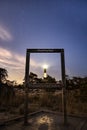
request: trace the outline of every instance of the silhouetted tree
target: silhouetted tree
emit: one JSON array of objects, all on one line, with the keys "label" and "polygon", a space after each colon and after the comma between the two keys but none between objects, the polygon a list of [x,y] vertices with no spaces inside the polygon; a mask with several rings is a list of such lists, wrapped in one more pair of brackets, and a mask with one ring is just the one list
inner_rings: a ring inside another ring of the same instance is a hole
[{"label": "silhouetted tree", "polygon": [[4,83],[5,82],[7,77],[8,77],[8,73],[6,69],[4,68],[0,68],[0,83]]},{"label": "silhouetted tree", "polygon": [[34,83],[36,82],[38,76],[36,76],[38,75],[32,72],[30,72],[29,78],[29,82]]},{"label": "silhouetted tree", "polygon": [[56,83],[56,79],[49,75],[47,75],[46,80],[47,83]]},{"label": "silhouetted tree", "polygon": [[43,79],[42,78],[38,78],[38,75],[32,72],[30,72],[29,78],[29,82],[34,83],[56,83],[56,79],[49,75],[47,75],[47,77]]}]

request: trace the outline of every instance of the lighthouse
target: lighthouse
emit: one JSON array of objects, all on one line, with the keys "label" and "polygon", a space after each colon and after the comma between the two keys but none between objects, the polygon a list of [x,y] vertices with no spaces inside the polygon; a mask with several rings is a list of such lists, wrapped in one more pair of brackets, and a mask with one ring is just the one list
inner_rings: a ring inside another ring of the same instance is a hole
[{"label": "lighthouse", "polygon": [[43,67],[44,71],[43,78],[45,79],[47,76],[47,71],[48,65],[45,64]]},{"label": "lighthouse", "polygon": [[44,69],[44,77],[43,75],[44,79],[47,77],[47,71],[45,67]]}]

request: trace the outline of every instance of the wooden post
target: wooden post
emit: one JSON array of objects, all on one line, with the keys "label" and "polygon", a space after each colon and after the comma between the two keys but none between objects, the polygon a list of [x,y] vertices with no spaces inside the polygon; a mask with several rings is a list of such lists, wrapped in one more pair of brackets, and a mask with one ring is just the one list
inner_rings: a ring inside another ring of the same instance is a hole
[{"label": "wooden post", "polygon": [[28,84],[29,80],[28,82],[29,78],[29,66],[30,58],[30,54],[27,49],[26,54],[26,60],[25,73],[25,103],[24,116],[24,125],[27,125],[28,123]]},{"label": "wooden post", "polygon": [[66,103],[66,84],[65,71],[65,62],[64,53],[64,49],[62,49],[61,54],[61,66],[62,80],[63,85],[62,92],[63,90],[62,94],[62,98],[63,106],[63,111],[64,121],[64,125],[68,124],[67,123],[67,116]]}]

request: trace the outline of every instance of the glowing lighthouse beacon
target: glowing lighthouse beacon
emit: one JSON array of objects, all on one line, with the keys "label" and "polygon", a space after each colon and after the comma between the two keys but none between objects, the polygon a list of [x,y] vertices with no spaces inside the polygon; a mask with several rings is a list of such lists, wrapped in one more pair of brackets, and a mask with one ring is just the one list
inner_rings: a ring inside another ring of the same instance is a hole
[{"label": "glowing lighthouse beacon", "polygon": [[45,79],[47,76],[47,71],[48,65],[44,64],[46,65],[43,66],[44,70],[43,78]]},{"label": "glowing lighthouse beacon", "polygon": [[46,78],[47,76],[46,68],[44,68],[44,76],[42,77]]}]

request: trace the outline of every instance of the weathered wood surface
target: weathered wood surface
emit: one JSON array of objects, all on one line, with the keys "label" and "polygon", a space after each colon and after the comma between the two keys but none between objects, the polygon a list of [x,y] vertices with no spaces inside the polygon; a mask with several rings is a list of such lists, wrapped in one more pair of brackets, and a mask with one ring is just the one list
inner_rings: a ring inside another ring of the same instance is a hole
[{"label": "weathered wood surface", "polygon": [[43,89],[47,88],[52,89],[58,89],[58,90],[62,89],[62,85],[53,83],[38,83],[32,84],[34,83],[30,83],[26,86],[28,86],[28,89]]}]

